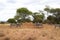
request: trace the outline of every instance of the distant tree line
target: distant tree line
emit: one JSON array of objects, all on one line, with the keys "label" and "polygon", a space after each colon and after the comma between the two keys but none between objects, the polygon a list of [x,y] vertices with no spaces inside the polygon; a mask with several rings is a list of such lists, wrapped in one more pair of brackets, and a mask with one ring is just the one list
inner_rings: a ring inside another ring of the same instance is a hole
[{"label": "distant tree line", "polygon": [[[51,8],[47,6],[46,8],[45,6],[44,11],[38,11],[40,12],[34,12],[34,13],[29,10],[26,8],[18,8],[16,12],[16,16],[15,14],[14,18],[10,18],[6,21],[9,23],[22,23],[27,22],[40,23],[45,23],[56,24],[60,24],[60,8]],[[47,18],[46,20],[45,17],[45,13],[43,12],[45,11],[46,13],[47,11],[47,15],[48,17]],[[30,16],[34,17],[33,18],[33,20],[30,19]],[[52,14],[53,15],[49,15],[49,17],[48,14]]]}]

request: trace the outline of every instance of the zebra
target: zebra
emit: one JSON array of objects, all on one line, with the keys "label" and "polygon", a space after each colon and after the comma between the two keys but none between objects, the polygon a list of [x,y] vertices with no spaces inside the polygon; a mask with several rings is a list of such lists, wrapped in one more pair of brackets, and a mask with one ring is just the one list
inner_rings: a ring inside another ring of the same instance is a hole
[{"label": "zebra", "polygon": [[10,27],[19,27],[23,24],[19,23],[12,23],[11,22]]},{"label": "zebra", "polygon": [[55,24],[55,28],[58,27],[60,27],[60,24]]},{"label": "zebra", "polygon": [[21,27],[22,23],[18,23],[17,22],[16,27]]},{"label": "zebra", "polygon": [[42,23],[38,23],[40,22],[36,23],[35,22],[35,26],[41,28],[42,27]]},{"label": "zebra", "polygon": [[10,27],[15,27],[17,25],[14,23],[10,23]]}]

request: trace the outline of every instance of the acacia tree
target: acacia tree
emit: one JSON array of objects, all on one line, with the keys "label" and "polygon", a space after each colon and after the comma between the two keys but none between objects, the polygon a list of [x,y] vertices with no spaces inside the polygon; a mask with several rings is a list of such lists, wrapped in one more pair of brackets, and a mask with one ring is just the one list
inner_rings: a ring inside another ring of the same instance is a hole
[{"label": "acacia tree", "polygon": [[52,8],[50,9],[50,13],[51,13],[56,17],[56,21],[55,22],[59,24],[60,24],[60,8],[54,8],[56,9]]},{"label": "acacia tree", "polygon": [[[52,16],[47,17],[51,19],[50,21],[51,23],[51,20],[57,20],[54,22],[59,24],[60,22],[60,8],[45,8],[44,10],[48,12],[48,13],[52,13]],[[55,19],[52,18],[55,17]]]},{"label": "acacia tree", "polygon": [[47,5],[44,9],[44,11],[48,12],[47,13],[47,17],[50,11],[50,7],[48,6]]},{"label": "acacia tree", "polygon": [[40,22],[41,23],[44,17],[45,16],[37,12],[36,11],[33,15],[34,20],[32,21],[37,23],[38,22]]},{"label": "acacia tree", "polygon": [[47,17],[48,23],[52,23],[52,24],[56,23],[55,20],[56,22],[56,17],[55,17],[51,15]]},{"label": "acacia tree", "polygon": [[24,21],[25,23],[26,19],[27,16],[32,14],[33,13],[26,8],[18,8],[16,12],[15,19],[18,20],[22,20],[23,23]]},{"label": "acacia tree", "polygon": [[9,23],[16,23],[16,20],[13,18],[11,18],[6,21]]}]

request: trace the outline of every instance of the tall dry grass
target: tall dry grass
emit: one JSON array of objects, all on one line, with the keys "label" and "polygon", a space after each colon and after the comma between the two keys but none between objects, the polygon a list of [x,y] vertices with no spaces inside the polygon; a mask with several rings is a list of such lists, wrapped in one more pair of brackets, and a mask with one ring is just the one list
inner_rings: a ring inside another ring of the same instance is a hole
[{"label": "tall dry grass", "polygon": [[23,24],[22,27],[16,28],[10,28],[9,25],[3,25],[5,24],[0,25],[0,30],[1,34],[0,35],[1,35],[0,40],[60,40],[60,28],[55,28],[55,26],[53,25],[45,24],[44,23],[42,28],[38,28],[34,27],[35,26],[31,23],[32,24],[26,23],[28,24]]}]

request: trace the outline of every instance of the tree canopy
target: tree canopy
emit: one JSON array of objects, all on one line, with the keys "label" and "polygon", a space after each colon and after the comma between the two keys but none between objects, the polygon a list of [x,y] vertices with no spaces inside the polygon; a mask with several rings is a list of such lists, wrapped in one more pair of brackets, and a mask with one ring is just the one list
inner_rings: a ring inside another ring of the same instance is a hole
[{"label": "tree canopy", "polygon": [[18,8],[16,12],[15,19],[20,20],[22,19],[22,21],[26,20],[26,18],[27,16],[32,14],[33,13],[26,8]]},{"label": "tree canopy", "polygon": [[[60,21],[60,8],[45,8],[45,12],[46,11],[53,14],[52,16],[48,16],[47,18],[51,21],[51,20],[57,20],[54,22],[59,23],[60,23],[59,19]],[[55,16],[55,19],[54,18]]]},{"label": "tree canopy", "polygon": [[6,21],[9,23],[16,23],[16,20],[12,18],[11,18]]},{"label": "tree canopy", "polygon": [[45,16],[37,12],[36,11],[33,15],[34,20],[32,21],[35,22],[42,22],[42,21],[44,17]]},{"label": "tree canopy", "polygon": [[[7,22],[12,23],[16,23],[16,19],[18,23],[23,22],[32,22],[29,17],[30,14],[33,18],[33,22],[37,22],[35,23],[40,22],[41,24],[41,21],[42,23],[45,17],[45,13],[44,13],[46,10],[48,18],[47,16],[47,19],[44,21],[47,22],[52,23],[56,23],[60,24],[60,8],[51,8],[48,6],[44,8],[44,11],[40,10],[39,12],[34,12],[34,13],[29,10],[28,9],[23,7],[24,8],[18,8],[16,11],[16,16],[15,14],[14,18],[11,19],[11,18],[7,20]],[[48,14],[53,14],[51,15],[48,16]]]}]

